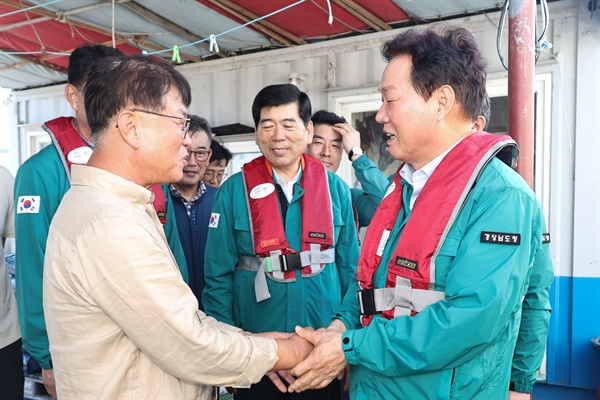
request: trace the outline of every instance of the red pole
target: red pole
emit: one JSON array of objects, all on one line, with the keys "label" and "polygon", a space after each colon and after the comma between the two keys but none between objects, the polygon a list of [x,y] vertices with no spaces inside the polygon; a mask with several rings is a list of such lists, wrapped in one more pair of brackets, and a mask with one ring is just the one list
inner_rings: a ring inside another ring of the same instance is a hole
[{"label": "red pole", "polygon": [[524,178],[531,188],[533,188],[534,158],[534,86],[535,64],[535,26],[536,0],[510,0],[509,7],[509,61],[508,84],[508,134],[519,144],[519,156],[516,170]]}]

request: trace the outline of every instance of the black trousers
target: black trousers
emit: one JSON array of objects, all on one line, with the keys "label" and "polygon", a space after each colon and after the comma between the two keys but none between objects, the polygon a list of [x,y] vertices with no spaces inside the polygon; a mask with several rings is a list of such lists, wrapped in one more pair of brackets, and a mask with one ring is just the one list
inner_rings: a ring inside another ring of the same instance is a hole
[{"label": "black trousers", "polygon": [[11,400],[22,400],[24,397],[24,381],[22,347],[22,342],[20,338],[18,340],[0,350],[0,392],[2,399]]},{"label": "black trousers", "polygon": [[341,400],[341,391],[340,380],[334,379],[326,388],[315,390],[311,390],[299,393],[281,393],[269,378],[265,376],[261,381],[253,385],[248,389],[238,389],[234,397],[237,400]]}]

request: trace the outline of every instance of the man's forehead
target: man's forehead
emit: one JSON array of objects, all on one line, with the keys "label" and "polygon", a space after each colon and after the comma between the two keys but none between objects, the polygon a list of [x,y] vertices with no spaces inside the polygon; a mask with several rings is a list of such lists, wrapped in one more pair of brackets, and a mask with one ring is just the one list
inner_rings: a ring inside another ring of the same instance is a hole
[{"label": "man's forehead", "polygon": [[341,134],[333,130],[332,126],[325,124],[315,124],[314,127],[313,139],[317,139],[319,138],[323,140],[327,139],[335,141],[342,141]]},{"label": "man's forehead", "polygon": [[411,84],[411,79],[412,61],[410,57],[405,55],[401,55],[392,59],[385,68],[382,76],[382,80],[380,84],[380,92],[383,94],[388,93],[392,91],[397,90],[407,84]]},{"label": "man's forehead", "polygon": [[196,146],[200,146],[209,148],[210,146],[211,140],[209,134],[203,129],[197,129],[193,131],[191,130],[187,131],[192,143],[192,145]]},{"label": "man's forehead", "polygon": [[226,165],[226,160],[224,159],[219,159],[221,160],[217,160],[210,162],[209,167],[212,169],[224,169]]},{"label": "man's forehead", "polygon": [[297,103],[288,103],[280,106],[262,107],[260,114],[260,122],[269,121],[299,121],[300,117]]},{"label": "man's forehead", "polygon": [[395,85],[391,84],[388,84],[384,86],[383,85],[381,86],[380,87],[379,91],[383,94],[392,90],[394,90],[396,89]]}]

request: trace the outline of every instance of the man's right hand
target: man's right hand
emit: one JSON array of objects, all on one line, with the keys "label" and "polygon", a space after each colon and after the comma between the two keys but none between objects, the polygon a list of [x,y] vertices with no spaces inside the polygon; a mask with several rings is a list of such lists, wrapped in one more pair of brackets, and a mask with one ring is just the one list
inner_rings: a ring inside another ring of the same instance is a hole
[{"label": "man's right hand", "polygon": [[342,144],[347,155],[353,147],[361,147],[360,133],[355,129],[348,123],[342,124],[335,124],[332,128],[335,132],[339,133],[342,137]]},{"label": "man's right hand", "polygon": [[288,339],[276,339],[278,347],[278,355],[279,359],[273,368],[272,371],[288,370],[296,366],[297,364],[306,359],[313,349],[314,347],[310,342],[300,337],[296,334],[292,334]]},{"label": "man's right hand", "polygon": [[56,389],[53,369],[42,369],[42,378],[44,386],[47,392],[53,399],[53,400],[57,400],[57,394]]}]

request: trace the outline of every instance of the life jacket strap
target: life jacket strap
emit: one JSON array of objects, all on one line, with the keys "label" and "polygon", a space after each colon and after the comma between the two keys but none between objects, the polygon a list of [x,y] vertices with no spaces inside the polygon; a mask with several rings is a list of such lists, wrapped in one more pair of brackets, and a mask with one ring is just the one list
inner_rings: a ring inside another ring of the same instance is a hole
[{"label": "life jacket strap", "polygon": [[320,246],[311,244],[311,249],[303,252],[282,254],[280,250],[271,251],[269,257],[260,257],[244,255],[238,255],[238,262],[235,267],[238,270],[250,271],[257,272],[255,278],[255,294],[258,303],[271,297],[266,280],[266,275],[276,281],[285,283],[294,282],[296,278],[285,278],[283,273],[311,266],[311,273],[301,275],[304,277],[311,277],[316,275],[323,270],[322,264],[327,264],[335,262],[335,248],[330,248],[324,251],[319,250]]},{"label": "life jacket strap", "polygon": [[365,289],[358,290],[357,294],[361,315],[371,315],[385,311],[394,309],[394,317],[409,315],[413,312],[419,312],[428,306],[445,299],[445,293],[439,291],[419,289],[413,289],[410,280],[404,277],[396,276],[396,286],[391,288]]}]

